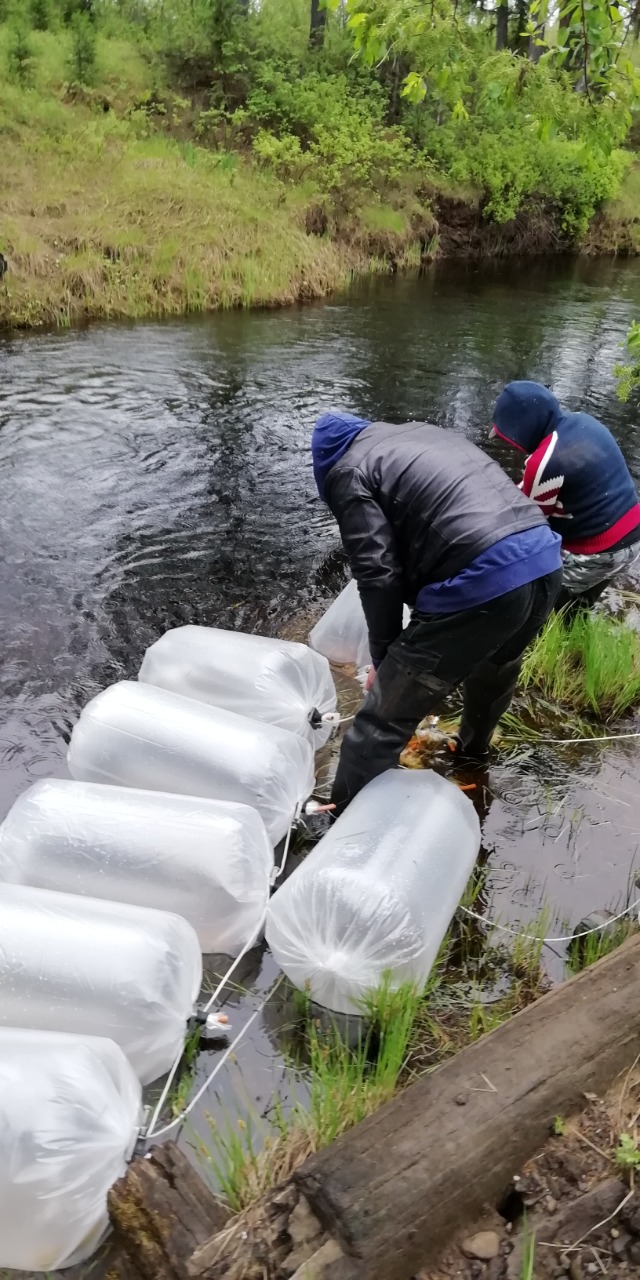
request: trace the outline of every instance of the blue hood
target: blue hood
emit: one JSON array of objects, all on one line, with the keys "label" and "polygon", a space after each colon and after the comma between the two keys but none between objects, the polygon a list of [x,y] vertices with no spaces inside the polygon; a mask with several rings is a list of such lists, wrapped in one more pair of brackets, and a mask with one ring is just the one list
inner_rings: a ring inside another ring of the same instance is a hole
[{"label": "blue hood", "polygon": [[497,433],[503,439],[529,454],[533,453],[545,437],[556,429],[563,412],[557,398],[542,384],[529,381],[515,381],[508,384],[501,393],[495,405],[493,422]]},{"label": "blue hood", "polygon": [[356,436],[363,430],[370,425],[369,421],[347,414],[326,413],[318,419],[313,432],[311,446],[314,476],[320,498],[324,499],[324,488],[327,477],[331,469],[343,456]]}]

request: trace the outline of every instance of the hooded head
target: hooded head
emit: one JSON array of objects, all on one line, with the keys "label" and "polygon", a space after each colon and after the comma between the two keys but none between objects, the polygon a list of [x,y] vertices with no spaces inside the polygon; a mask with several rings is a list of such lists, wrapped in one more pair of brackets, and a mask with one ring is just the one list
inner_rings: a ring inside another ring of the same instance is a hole
[{"label": "hooded head", "polygon": [[326,413],[318,419],[313,432],[311,445],[314,476],[320,497],[324,499],[325,482],[331,469],[343,456],[356,436],[363,430],[370,425],[369,421],[347,414]]},{"label": "hooded head", "polygon": [[555,430],[562,411],[560,404],[554,395],[542,384],[529,381],[514,381],[507,385],[498,398],[494,411],[494,426],[490,434],[497,436],[528,454],[533,453],[547,435]]}]

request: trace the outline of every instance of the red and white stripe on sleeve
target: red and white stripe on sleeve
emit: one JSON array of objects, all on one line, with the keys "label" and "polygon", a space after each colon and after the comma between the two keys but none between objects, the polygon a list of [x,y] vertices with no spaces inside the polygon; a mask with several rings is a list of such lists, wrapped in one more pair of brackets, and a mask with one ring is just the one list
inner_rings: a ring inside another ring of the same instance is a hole
[{"label": "red and white stripe on sleeve", "polygon": [[547,436],[526,462],[522,481],[520,486],[523,492],[538,504],[545,515],[564,516],[563,505],[559,498],[565,476],[554,470],[553,456],[558,440],[558,434],[554,431],[551,435]]}]

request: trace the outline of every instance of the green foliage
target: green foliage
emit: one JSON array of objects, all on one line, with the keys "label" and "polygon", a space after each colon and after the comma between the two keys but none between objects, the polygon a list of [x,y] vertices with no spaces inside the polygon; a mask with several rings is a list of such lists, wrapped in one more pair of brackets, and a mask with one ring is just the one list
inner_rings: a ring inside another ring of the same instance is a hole
[{"label": "green foliage", "polygon": [[7,49],[7,60],[9,77],[18,84],[22,86],[28,85],[32,81],[34,64],[33,47],[30,29],[21,18],[17,17],[14,24],[10,28]]},{"label": "green foliage", "polygon": [[640,386],[640,323],[634,321],[629,330],[626,341],[626,352],[630,359],[629,363],[616,365],[614,370],[617,380],[617,391],[620,399],[625,403]]},{"label": "green foliage", "polygon": [[30,5],[30,11],[31,23],[34,29],[41,31],[48,30],[52,24],[54,17],[51,0],[31,0]]},{"label": "green foliage", "polygon": [[[53,129],[69,138],[86,127],[62,122],[61,103],[73,101],[75,112],[91,111],[90,134],[101,137],[100,165],[116,134],[130,143],[163,135],[180,142],[179,163],[195,175],[225,170],[229,189],[242,171],[268,184],[286,206],[287,237],[292,223],[318,269],[311,272],[320,294],[356,266],[412,261],[437,228],[431,210],[444,193],[475,204],[479,216],[499,222],[534,214],[523,226],[561,229],[567,244],[581,236],[597,207],[616,198],[631,154],[624,149],[638,78],[623,45],[630,12],[626,1],[607,17],[602,0],[566,1],[558,31],[547,27],[544,0],[511,0],[504,47],[496,52],[496,9],[465,0],[327,0],[324,37],[309,48],[311,0],[16,0],[0,0],[0,61],[6,69],[4,89],[14,91],[5,127],[12,139],[31,121],[28,145],[21,150],[12,181],[34,168],[46,207],[61,208],[66,196],[44,200],[42,149],[49,146]],[[60,315],[93,314],[109,277],[106,293],[112,299],[112,272],[105,265],[99,235],[73,258],[71,287],[58,269],[56,244],[43,242],[32,223],[3,234],[14,257],[26,243],[39,297],[48,270],[61,282]],[[147,235],[149,264],[171,242],[182,283],[153,303],[174,310],[180,296],[192,306],[208,305],[211,244],[204,247],[200,267],[181,264],[180,231],[163,224],[157,243]],[[267,257],[242,267],[242,279],[225,279],[220,297],[267,300],[265,277],[276,275]],[[148,290],[117,281],[116,314],[139,314]],[[640,376],[633,330],[629,364],[621,373],[621,394],[630,394]],[[143,200],[130,211],[132,228],[148,227],[154,210]],[[75,229],[47,226],[44,240],[85,242]],[[221,251],[213,273],[215,281],[231,271]],[[108,138],[97,118],[103,109],[109,116]],[[304,226],[318,232],[310,250]],[[85,192],[100,189],[88,173]],[[326,262],[331,241],[341,254]],[[212,215],[205,202],[204,235]],[[22,299],[12,319],[24,317]]]},{"label": "green foliage", "polygon": [[580,610],[575,616],[567,618],[560,612],[552,615],[526,655],[520,678],[521,688],[537,688],[548,698],[575,711],[590,711],[604,719],[617,716],[635,705],[640,698],[640,636],[622,621]]},{"label": "green foliage", "polygon": [[620,1135],[618,1146],[615,1151],[615,1164],[621,1169],[633,1171],[640,1168],[640,1150],[635,1139],[629,1133],[624,1133]]},{"label": "green foliage", "polygon": [[262,161],[270,162],[283,177],[298,176],[304,172],[312,176],[324,191],[335,195],[350,192],[352,199],[362,188],[383,192],[419,161],[405,134],[396,129],[384,129],[384,95],[375,84],[361,83],[343,73],[310,71],[301,79],[295,73],[295,67],[268,63],[257,71],[255,86],[248,95],[245,111],[235,115],[236,124],[257,120],[262,126],[253,143],[254,151]]},{"label": "green foliage", "polygon": [[97,40],[95,28],[88,13],[78,10],[72,15],[70,24],[72,39],[72,45],[69,63],[69,74],[72,82],[82,86],[89,87],[94,84],[97,73],[97,54],[96,50]]}]

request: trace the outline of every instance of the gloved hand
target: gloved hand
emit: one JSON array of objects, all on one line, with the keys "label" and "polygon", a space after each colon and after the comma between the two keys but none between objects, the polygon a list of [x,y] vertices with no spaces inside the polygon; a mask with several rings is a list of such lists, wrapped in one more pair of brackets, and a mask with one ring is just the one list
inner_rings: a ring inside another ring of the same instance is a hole
[{"label": "gloved hand", "polygon": [[376,671],[373,665],[371,665],[365,684],[364,691],[366,694],[370,690],[375,680],[376,675]]}]

